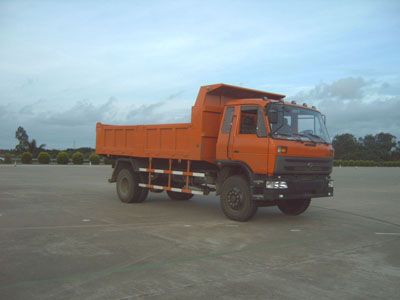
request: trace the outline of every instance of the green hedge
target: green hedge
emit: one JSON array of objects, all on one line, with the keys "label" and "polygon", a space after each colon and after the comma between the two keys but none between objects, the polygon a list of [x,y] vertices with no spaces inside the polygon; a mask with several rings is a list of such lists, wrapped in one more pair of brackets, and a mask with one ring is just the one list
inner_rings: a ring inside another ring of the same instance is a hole
[{"label": "green hedge", "polygon": [[400,161],[385,161],[384,163],[383,161],[383,166],[388,167],[400,167]]},{"label": "green hedge", "polygon": [[50,155],[46,152],[40,152],[37,158],[40,165],[41,164],[49,164],[50,162]]},{"label": "green hedge", "polygon": [[389,167],[400,167],[400,161],[392,161],[378,162],[370,160],[334,160],[334,166],[342,166],[344,167],[349,166],[368,167],[378,166]]},{"label": "green hedge", "polygon": [[73,164],[78,165],[79,165],[83,164],[84,158],[83,159],[83,155],[82,153],[78,151],[79,152],[75,152],[72,156],[72,160]]},{"label": "green hedge", "polygon": [[31,164],[32,162],[32,154],[29,152],[24,152],[21,156],[21,162],[24,164]]},{"label": "green hedge", "polygon": [[69,157],[67,153],[65,152],[59,152],[57,156],[57,164],[61,164],[65,165],[69,163]]}]

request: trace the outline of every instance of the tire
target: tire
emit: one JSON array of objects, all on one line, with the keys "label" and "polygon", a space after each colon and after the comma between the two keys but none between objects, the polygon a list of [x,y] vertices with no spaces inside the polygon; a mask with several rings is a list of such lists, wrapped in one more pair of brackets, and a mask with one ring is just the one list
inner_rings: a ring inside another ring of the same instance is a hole
[{"label": "tire", "polygon": [[144,201],[148,194],[148,190],[138,186],[139,180],[139,175],[126,168],[122,168],[118,173],[116,183],[116,188],[118,196],[121,201],[125,203],[139,203]]},{"label": "tire", "polygon": [[149,193],[149,189],[145,188],[141,188],[142,190],[139,196],[137,203],[141,203],[141,202],[145,201]]},{"label": "tire", "polygon": [[255,202],[252,198],[248,182],[243,177],[238,175],[234,175],[226,179],[222,185],[220,197],[220,201],[222,210],[226,217],[233,220],[238,221],[244,222],[249,220],[253,217],[257,210],[257,207]]},{"label": "tire", "polygon": [[309,198],[305,199],[298,199],[278,200],[277,205],[281,212],[287,215],[293,215],[291,216],[299,215],[305,211],[306,211],[310,204],[311,200],[312,199]]},{"label": "tire", "polygon": [[182,201],[186,201],[192,198],[193,196],[193,194],[188,193],[184,193],[169,191],[167,191],[167,193],[170,199],[173,200]]}]

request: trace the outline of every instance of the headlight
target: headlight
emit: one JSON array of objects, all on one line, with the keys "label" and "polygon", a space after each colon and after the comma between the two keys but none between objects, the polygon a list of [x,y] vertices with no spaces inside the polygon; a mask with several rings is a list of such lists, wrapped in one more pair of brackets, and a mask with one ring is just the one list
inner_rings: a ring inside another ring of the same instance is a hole
[{"label": "headlight", "polygon": [[266,181],[266,188],[269,189],[287,189],[288,187],[286,182],[284,181]]},{"label": "headlight", "polygon": [[333,188],[334,187],[333,180],[330,180],[328,183],[328,187]]},{"label": "headlight", "polygon": [[277,148],[277,152],[280,153],[286,153],[288,152],[288,148],[285,146],[278,146]]}]

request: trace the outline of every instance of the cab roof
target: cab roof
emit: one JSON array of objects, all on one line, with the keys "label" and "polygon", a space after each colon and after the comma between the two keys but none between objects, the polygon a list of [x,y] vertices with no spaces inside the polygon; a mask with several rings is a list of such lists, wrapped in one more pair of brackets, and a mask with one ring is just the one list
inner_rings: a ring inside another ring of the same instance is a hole
[{"label": "cab roof", "polygon": [[269,101],[268,100],[266,101],[262,99],[258,98],[252,98],[250,99],[246,98],[244,99],[233,99],[227,102],[226,105],[258,105],[265,106]]},{"label": "cab roof", "polygon": [[201,87],[207,89],[207,94],[221,96],[225,96],[234,99],[239,99],[260,98],[266,98],[270,99],[279,100],[284,99],[285,95],[274,93],[263,91],[236,86],[221,83],[215,84]]}]

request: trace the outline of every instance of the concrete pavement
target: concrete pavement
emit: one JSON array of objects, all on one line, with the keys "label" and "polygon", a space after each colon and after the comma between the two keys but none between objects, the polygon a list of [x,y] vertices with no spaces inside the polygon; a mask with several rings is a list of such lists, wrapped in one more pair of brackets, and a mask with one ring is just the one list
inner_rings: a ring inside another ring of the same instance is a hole
[{"label": "concrete pavement", "polygon": [[218,198],[197,196],[188,202],[170,201],[165,193],[159,194],[150,193],[148,199],[143,204],[122,204],[117,198],[114,185],[107,182],[112,169],[108,166],[4,166],[0,167],[0,299],[192,299],[360,299],[373,298],[398,299],[400,292],[400,168],[335,168],[333,175],[336,187],[334,199],[315,199],[309,210],[301,216],[291,217],[282,214],[275,208],[261,208],[253,220],[244,224],[227,220],[219,208]]}]

